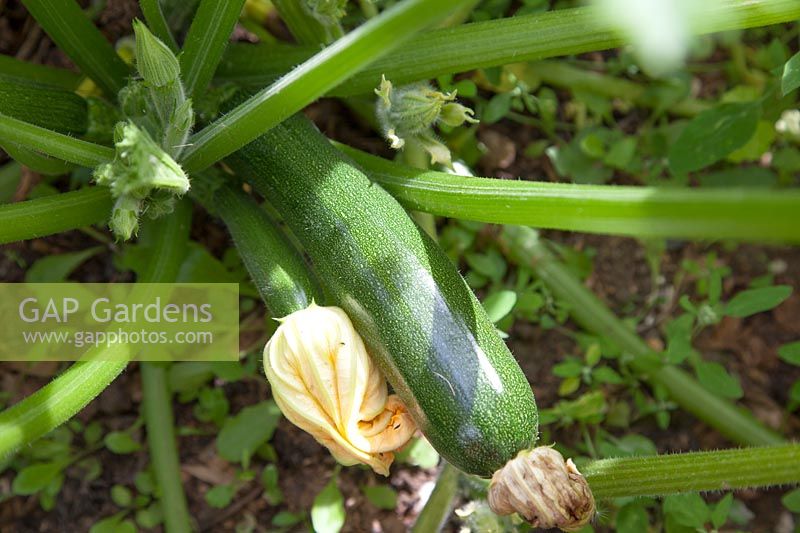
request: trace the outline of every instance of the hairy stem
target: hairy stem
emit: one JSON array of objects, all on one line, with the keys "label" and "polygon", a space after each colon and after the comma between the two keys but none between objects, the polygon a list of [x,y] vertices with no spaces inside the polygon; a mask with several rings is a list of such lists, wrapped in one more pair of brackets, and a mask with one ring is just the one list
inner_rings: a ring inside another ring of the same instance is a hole
[{"label": "hairy stem", "polygon": [[202,0],[193,20],[184,43],[183,52],[180,57],[181,75],[186,93],[196,100],[201,94],[205,92],[227,44],[229,38],[242,10],[245,0]]},{"label": "hairy stem", "polygon": [[81,166],[92,167],[111,160],[114,156],[114,149],[104,146],[81,140],[18,120],[0,113],[0,143],[13,143]]},{"label": "hairy stem", "polygon": [[[625,40],[589,6],[548,12],[542,14],[512,17],[429,31],[416,37],[413,46],[401,48],[390,55],[376,61],[329,91],[334,96],[347,96],[372,92],[384,75],[398,85],[458,72],[613,48],[625,44]],[[723,2],[709,2],[708,11],[698,18],[700,25],[693,29],[702,34],[791,22],[800,18],[800,4],[794,0],[727,0]],[[273,54],[268,47],[240,45],[230,49],[230,59],[218,73],[221,78],[257,85],[270,82],[278,66],[285,71],[314,53],[312,48],[299,49],[292,54]]]},{"label": "hairy stem", "polygon": [[148,27],[156,37],[166,44],[175,54],[179,51],[178,45],[169,27],[165,17],[159,0],[139,0],[141,10]]},{"label": "hairy stem", "polygon": [[190,138],[191,145],[184,154],[185,169],[190,172],[201,170],[235,151],[270,129],[368,64],[394,50],[418,31],[442,19],[455,8],[473,0],[408,0],[394,6],[321,51],[274,83]]},{"label": "hairy stem", "polygon": [[35,238],[105,222],[109,215],[112,204],[110,190],[105,187],[87,187],[80,190],[37,198],[37,199],[0,206],[0,244]]},{"label": "hairy stem", "polygon": [[800,243],[800,226],[796,221],[800,206],[800,190],[755,190],[749,188],[699,189],[613,186],[505,180],[452,175],[447,173],[406,167],[339,144],[342,150],[356,160],[374,180],[382,185],[407,208],[436,215],[490,223],[527,225],[543,228],[645,237],[732,239]]},{"label": "hairy stem", "polygon": [[656,496],[687,492],[728,490],[800,483],[800,445],[796,444],[685,453],[670,455],[605,459],[591,462],[581,469],[589,484],[596,499],[603,499],[626,497]]},{"label": "hairy stem", "polygon": [[629,364],[644,379],[654,384],[664,387],[672,400],[684,409],[735,442],[746,445],[778,444],[784,442],[781,437],[761,424],[749,414],[705,389],[690,375],[674,366],[662,365],[659,354],[654,353],[638,335],[621,321],[557,259],[538,236],[537,231],[521,226],[505,226],[500,236],[500,242],[512,260],[523,266],[531,268],[556,296],[570,302],[570,311],[574,319],[588,330],[605,336],[634,357]]}]

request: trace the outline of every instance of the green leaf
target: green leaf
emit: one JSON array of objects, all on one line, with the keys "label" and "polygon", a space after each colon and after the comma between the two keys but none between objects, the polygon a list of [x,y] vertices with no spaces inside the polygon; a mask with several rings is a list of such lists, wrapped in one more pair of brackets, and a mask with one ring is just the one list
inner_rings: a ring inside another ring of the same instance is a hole
[{"label": "green leaf", "polygon": [[584,365],[581,360],[573,358],[568,359],[553,366],[551,373],[555,376],[565,378],[580,376],[582,373]]},{"label": "green leaf", "polygon": [[789,510],[795,513],[800,513],[800,488],[791,491],[785,494],[781,499],[782,504]]},{"label": "green leaf", "polygon": [[714,508],[711,514],[711,521],[715,528],[718,529],[727,521],[729,515],[734,501],[732,493],[729,493],[719,501]]},{"label": "green leaf", "polygon": [[507,290],[503,290],[490,294],[483,302],[483,306],[492,322],[497,323],[512,311],[517,300],[517,295],[515,291]]},{"label": "green leaf", "polygon": [[53,255],[49,255],[36,260],[27,271],[25,277],[25,281],[29,283],[53,283],[62,282],[79,266],[87,260],[102,251],[104,249],[98,246],[75,252]]},{"label": "green leaf", "polygon": [[505,276],[507,269],[507,263],[501,254],[495,250],[492,249],[485,253],[469,253],[464,256],[469,266],[480,274],[487,277],[498,283]]},{"label": "green leaf", "polygon": [[273,517],[272,521],[272,525],[279,527],[290,527],[302,521],[304,515],[301,513],[293,513],[286,511],[280,511]]},{"label": "green leaf", "polygon": [[264,487],[264,494],[268,502],[269,503],[274,506],[280,504],[283,500],[283,495],[278,482],[279,476],[277,468],[274,464],[267,464],[262,472],[261,479],[262,484]]},{"label": "green leaf", "polygon": [[344,500],[337,484],[337,476],[334,476],[330,481],[315,498],[311,510],[311,517],[313,528],[316,533],[338,533],[344,524],[345,518],[345,513]]},{"label": "green leaf", "polygon": [[723,104],[699,114],[686,126],[669,150],[669,165],[674,173],[681,174],[701,169],[719,161],[735,150],[746,144],[755,133],[762,110],[757,103],[739,103]]},{"label": "green leaf", "polygon": [[731,376],[721,364],[714,362],[706,362],[702,361],[695,364],[695,369],[698,379],[703,387],[716,394],[724,398],[735,399],[741,398],[743,394],[739,381],[735,377]]},{"label": "green leaf", "polygon": [[508,92],[504,93],[500,93],[493,96],[483,110],[481,120],[483,123],[490,124],[497,122],[506,116],[510,110],[513,97],[512,92]]},{"label": "green leaf", "polygon": [[235,488],[231,485],[217,485],[209,490],[205,495],[206,502],[213,508],[221,509],[228,506],[236,492]]},{"label": "green leaf", "polygon": [[126,507],[130,506],[133,500],[133,496],[130,490],[126,487],[122,485],[116,484],[112,486],[110,493],[112,501],[119,507]]},{"label": "green leaf", "polygon": [[137,530],[134,524],[129,520],[121,520],[126,512],[122,512],[115,515],[103,519],[97,522],[90,528],[89,533],[136,533]]},{"label": "green leaf", "polygon": [[376,507],[380,509],[389,510],[395,509],[397,502],[397,492],[388,485],[376,485],[374,486],[364,486],[362,490],[367,499]]},{"label": "green leaf", "polygon": [[256,405],[244,408],[234,417],[228,419],[217,437],[216,443],[220,456],[231,462],[247,461],[260,446],[271,438],[281,416],[281,412],[273,401],[264,401]]},{"label": "green leaf", "polygon": [[15,194],[21,178],[21,172],[22,168],[19,162],[11,161],[0,168],[0,204],[10,202],[13,198]]},{"label": "green leaf", "polygon": [[615,518],[616,529],[617,533],[639,533],[648,530],[649,522],[649,518],[646,510],[639,502],[634,502],[623,506],[618,511]]},{"label": "green leaf", "polygon": [[792,292],[792,287],[787,285],[779,285],[775,286],[746,290],[739,293],[727,303],[725,310],[725,314],[731,316],[741,318],[772,309],[780,304],[790,296]]},{"label": "green leaf", "polygon": [[107,448],[114,453],[119,454],[128,454],[141,450],[141,444],[135,440],[129,432],[119,431],[117,432],[111,432],[106,435],[104,439],[104,443]]},{"label": "green leaf", "polygon": [[156,502],[145,508],[137,510],[135,517],[137,523],[142,527],[146,529],[154,528],[163,522],[163,514],[161,506],[158,502]]},{"label": "green leaf", "polygon": [[593,379],[600,383],[614,384],[616,385],[621,384],[625,381],[623,379],[616,371],[609,367],[604,366],[598,368],[592,372]]},{"label": "green leaf", "polygon": [[701,496],[696,493],[689,493],[685,494],[672,495],[665,498],[664,505],[664,513],[671,515],[682,526],[701,528],[709,518],[709,510],[705,502]]},{"label": "green leaf", "polygon": [[15,477],[12,484],[12,490],[15,495],[28,495],[33,494],[42,490],[50,484],[61,472],[64,466],[62,462],[50,462],[46,463],[37,463],[26,467],[19,471]]},{"label": "green leaf", "polygon": [[785,95],[794,90],[800,87],[800,51],[787,61],[784,67],[781,83],[782,94]]},{"label": "green leaf", "polygon": [[439,455],[436,451],[425,438],[420,437],[412,440],[410,444],[403,448],[397,455],[398,461],[403,461],[409,464],[423,468],[434,468],[439,462]]},{"label": "green leaf", "polygon": [[800,340],[792,343],[786,344],[782,346],[778,350],[778,354],[781,359],[786,362],[790,364],[800,366]]}]

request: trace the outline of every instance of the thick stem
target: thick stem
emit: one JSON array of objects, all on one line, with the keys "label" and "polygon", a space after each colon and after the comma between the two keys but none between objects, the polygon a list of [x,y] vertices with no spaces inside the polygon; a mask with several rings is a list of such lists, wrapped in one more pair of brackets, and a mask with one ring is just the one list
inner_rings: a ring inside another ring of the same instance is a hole
[{"label": "thick stem", "polygon": [[[86,362],[78,362],[50,383],[25,399],[0,413],[0,457],[3,457],[32,442],[68,420],[99,394],[124,370],[131,355],[127,344],[113,344],[88,350],[85,355]],[[177,270],[183,257],[180,247],[171,245],[183,234],[188,234],[188,225],[186,221],[186,208],[158,222],[161,229],[153,245],[153,258],[145,280],[154,283],[174,281]]]},{"label": "thick stem", "polygon": [[338,84],[366,65],[396,49],[414,34],[447,16],[453,9],[472,0],[408,0],[394,6],[321,51],[270,86],[264,89],[220,119],[190,138],[191,145],[185,153],[184,161],[186,170],[191,173],[204,169],[250,142]]},{"label": "thick stem", "polygon": [[0,244],[40,237],[107,221],[112,205],[110,190],[105,187],[87,187],[79,190],[0,206]]},{"label": "thick stem", "polygon": [[[142,408],[146,425],[149,450],[154,473],[160,489],[161,506],[165,510],[164,517],[167,533],[191,531],[190,517],[181,481],[180,464],[175,436],[171,394],[169,389],[165,367],[157,363],[141,362],[141,373],[143,396]],[[157,233],[148,268],[140,277],[139,282],[150,283],[174,282],[186,252],[191,221],[191,203],[185,199],[178,202],[167,223],[169,227]]]},{"label": "thick stem", "polygon": [[800,192],[789,190],[756,190],[745,188],[706,189],[635,187],[504,180],[459,176],[440,172],[410,168],[342,145],[338,145],[407,208],[442,216],[501,224],[517,224],[564,230],[647,237],[732,239],[800,243],[800,226],[796,222],[800,204]]},{"label": "thick stem", "polygon": [[221,58],[230,36],[242,10],[245,0],[202,0],[193,20],[184,43],[183,52],[180,57],[181,75],[186,93],[196,100],[205,92]]},{"label": "thick stem", "polygon": [[673,401],[692,414],[735,442],[747,445],[779,444],[783,442],[782,437],[762,425],[749,414],[742,411],[732,404],[708,391],[688,374],[673,366],[661,366],[659,355],[653,352],[641,338],[621,321],[556,258],[543,241],[539,239],[536,231],[523,226],[506,226],[500,236],[500,243],[507,251],[511,259],[521,265],[531,268],[556,296],[570,303],[570,311],[574,319],[585,328],[608,338],[625,351],[633,356],[630,365],[642,378],[665,388]]},{"label": "thick stem", "polygon": [[159,0],[139,0],[141,10],[148,27],[154,35],[167,45],[174,53],[178,52],[179,48],[175,39],[169,27],[165,17]]},{"label": "thick stem", "polygon": [[441,531],[451,511],[454,499],[457,493],[460,471],[444,460],[443,465],[436,482],[434,489],[425,505],[416,520],[412,529],[412,533],[428,533]]},{"label": "thick stem", "polygon": [[[382,74],[398,85],[451,73],[607,49],[625,45],[625,40],[589,6],[548,12],[538,15],[520,16],[462,25],[457,27],[433,30],[417,36],[413,44],[376,61],[330,91],[335,97],[370,93],[379,84]],[[708,2],[708,12],[698,17],[699,25],[693,29],[702,34],[791,22],[800,18],[800,4],[794,0],[755,0],[749,1],[727,0],[723,2]],[[267,47],[241,45],[230,50],[231,61],[219,72],[221,78],[240,81],[249,84],[262,85],[271,81],[277,66],[287,69],[315,52],[310,48],[301,49],[290,56],[271,53]],[[243,50],[248,57],[233,58],[235,54],[241,55]]]},{"label": "thick stem", "polygon": [[600,460],[589,463],[581,469],[589,484],[596,499],[605,499],[625,497],[658,496],[686,492],[728,490],[800,483],[800,445],[795,444],[784,445],[642,457],[617,458]]},{"label": "thick stem", "polygon": [[94,81],[98,84],[111,99],[115,99],[119,90],[125,85],[129,70],[127,66],[116,53],[113,47],[85,15],[75,0],[24,0],[23,3],[36,20],[59,47],[63,51]]},{"label": "thick stem", "polygon": [[88,167],[93,167],[110,160],[114,158],[114,149],[104,146],[81,140],[40,127],[0,114],[0,143],[13,143],[69,162]]}]

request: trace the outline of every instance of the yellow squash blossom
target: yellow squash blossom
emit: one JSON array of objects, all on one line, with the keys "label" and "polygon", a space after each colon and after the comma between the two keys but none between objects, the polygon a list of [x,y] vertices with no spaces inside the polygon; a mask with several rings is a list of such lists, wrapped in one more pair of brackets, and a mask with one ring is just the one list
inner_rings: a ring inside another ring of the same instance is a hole
[{"label": "yellow squash blossom", "polygon": [[337,307],[321,307],[313,303],[307,308],[280,319],[280,325],[264,349],[264,369],[272,388],[273,396],[283,413],[292,423],[311,434],[318,442],[327,447],[335,458],[344,465],[367,464],[380,474],[387,475],[394,456],[393,452],[404,445],[415,432],[416,427],[405,407],[396,396],[388,394],[386,381],[371,359],[362,340],[344,311]]}]

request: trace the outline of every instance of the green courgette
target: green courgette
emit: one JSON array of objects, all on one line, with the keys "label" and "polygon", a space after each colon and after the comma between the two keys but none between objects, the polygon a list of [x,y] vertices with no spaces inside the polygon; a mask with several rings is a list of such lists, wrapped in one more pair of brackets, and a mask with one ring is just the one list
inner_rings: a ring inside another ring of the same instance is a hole
[{"label": "green courgette", "polygon": [[305,249],[333,303],[346,310],[383,373],[409,409],[424,434],[445,459],[467,473],[489,477],[522,450],[532,447],[537,438],[538,416],[532,391],[525,377],[479,303],[446,255],[408,216],[401,206],[378,185],[373,183],[348,158],[336,150],[320,132],[302,116],[293,117],[229,157],[227,162],[275,207]]},{"label": "green courgette", "polygon": [[[88,125],[88,109],[87,102],[77,94],[60,88],[36,83],[10,76],[0,75],[0,112],[11,117],[62,133],[74,135],[81,135],[86,132]],[[23,146],[9,144],[2,147],[11,157],[32,169],[43,174],[52,175],[68,172],[73,166],[63,161],[49,157]]]},{"label": "green courgette", "polygon": [[308,307],[315,298],[319,301],[320,289],[308,270],[308,266],[297,250],[280,231],[264,209],[251,197],[231,185],[224,185],[213,192],[212,201],[207,205],[221,217],[230,234],[246,268],[260,295],[273,317],[279,318]]}]

